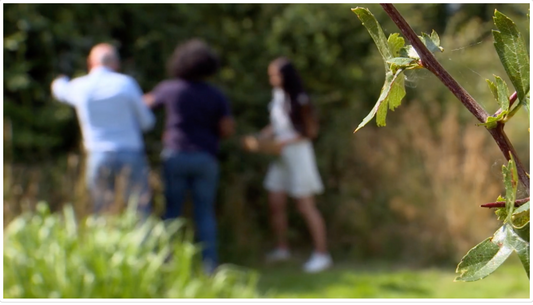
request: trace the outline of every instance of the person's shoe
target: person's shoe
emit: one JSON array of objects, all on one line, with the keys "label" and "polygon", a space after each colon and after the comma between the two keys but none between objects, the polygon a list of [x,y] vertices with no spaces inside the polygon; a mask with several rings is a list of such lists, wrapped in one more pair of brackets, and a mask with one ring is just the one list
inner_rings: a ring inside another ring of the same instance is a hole
[{"label": "person's shoe", "polygon": [[267,261],[272,262],[274,262],[285,261],[289,259],[291,255],[288,249],[278,248],[276,248],[276,249],[266,255],[266,257]]},{"label": "person's shoe", "polygon": [[332,260],[329,254],[322,254],[314,252],[311,256],[309,260],[304,264],[304,271],[308,273],[313,273],[320,272],[328,268],[332,265]]}]

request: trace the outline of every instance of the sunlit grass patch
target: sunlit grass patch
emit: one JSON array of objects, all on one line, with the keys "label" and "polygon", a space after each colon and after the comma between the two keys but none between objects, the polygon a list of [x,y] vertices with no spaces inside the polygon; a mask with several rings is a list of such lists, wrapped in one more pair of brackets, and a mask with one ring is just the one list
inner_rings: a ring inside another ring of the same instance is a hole
[{"label": "sunlit grass patch", "polygon": [[442,268],[412,269],[405,267],[393,267],[390,263],[362,265],[361,261],[356,264],[348,262],[338,263],[331,269],[318,274],[306,274],[301,271],[301,264],[294,261],[278,265],[260,268],[261,276],[259,283],[260,291],[268,297],[275,298],[529,298],[529,281],[518,259],[514,256],[491,276],[481,281],[468,283],[452,282],[456,276],[453,268],[448,269]]}]

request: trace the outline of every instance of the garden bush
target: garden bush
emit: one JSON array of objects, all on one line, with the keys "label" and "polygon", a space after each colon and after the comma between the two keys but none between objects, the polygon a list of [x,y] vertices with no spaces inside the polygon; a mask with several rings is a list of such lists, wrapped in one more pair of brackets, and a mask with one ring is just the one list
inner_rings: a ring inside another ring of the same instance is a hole
[{"label": "garden bush", "polygon": [[63,213],[51,213],[47,204],[40,202],[35,213],[27,212],[14,219],[4,231],[4,297],[9,298],[222,298],[243,298],[256,296],[255,288],[257,280],[257,274],[251,270],[246,270],[230,265],[219,267],[215,273],[209,276],[203,273],[199,257],[199,246],[192,243],[191,232],[183,220],[163,221],[153,217],[141,220],[132,208],[119,215],[109,216],[91,216],[78,221],[71,205],[64,206]]}]

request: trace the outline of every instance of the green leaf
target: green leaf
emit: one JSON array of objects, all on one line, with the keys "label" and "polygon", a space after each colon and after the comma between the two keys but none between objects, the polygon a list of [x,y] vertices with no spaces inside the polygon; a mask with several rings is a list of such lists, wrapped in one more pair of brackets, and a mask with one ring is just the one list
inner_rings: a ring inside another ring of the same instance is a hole
[{"label": "green leaf", "polygon": [[407,45],[400,50],[399,55],[401,57],[405,57],[412,58],[418,60],[420,60],[420,58],[418,54],[412,45]]},{"label": "green leaf", "polygon": [[[462,259],[457,268],[456,273],[461,274],[454,280],[467,282],[480,280],[486,277],[496,270],[510,255],[514,251],[516,251],[526,269],[529,270],[529,243],[518,236],[512,229],[510,225],[504,224],[501,228],[496,231],[492,238],[488,238],[470,250]],[[528,275],[529,278],[529,271],[527,271]]]},{"label": "green leaf", "polygon": [[391,90],[387,98],[386,103],[387,104],[388,104],[390,110],[394,111],[395,109],[401,105],[401,101],[405,96],[406,95],[405,86],[404,81],[405,83],[405,78],[403,77],[396,77],[394,81],[393,82]]},{"label": "green leaf", "polygon": [[[528,220],[528,222],[523,225],[524,226],[516,227],[513,224],[513,229],[515,233],[523,239],[523,240],[528,241],[530,240],[530,223]],[[529,214],[529,210],[527,213]]]},{"label": "green leaf", "polygon": [[529,258],[529,202],[514,210],[516,198],[518,175],[512,154],[507,166],[502,166],[503,177],[506,193],[505,199],[498,195],[497,201],[505,201],[505,208],[499,208],[496,212],[498,219],[503,219],[504,224],[492,237],[485,240],[470,250],[458,265],[456,272],[460,274],[454,281],[476,281],[484,278],[496,270],[509,256],[514,251],[517,253],[526,271],[529,279],[529,269],[530,265]]},{"label": "green leaf", "polygon": [[[366,28],[376,45],[384,60],[386,73],[385,82],[382,88],[380,96],[374,107],[358,126],[354,132],[356,132],[370,121],[373,117],[377,115],[376,122],[378,126],[386,126],[386,118],[388,107],[392,110],[399,106],[405,94],[404,81],[400,76],[404,70],[403,66],[397,65],[393,62],[389,64],[387,61],[393,59],[393,54],[399,53],[405,43],[404,39],[397,34],[393,34],[387,39],[379,23],[368,9],[357,7],[352,10],[358,17]],[[391,66],[394,66],[394,70],[391,70]]]},{"label": "green leaf", "polygon": [[[387,103],[393,103],[394,108],[398,106],[401,102],[401,100],[405,95],[405,90],[403,86],[403,83],[399,84],[402,88],[398,88],[398,85],[394,86],[395,82],[402,73],[403,71],[402,69],[398,69],[394,75],[389,70],[386,74],[385,82],[382,88],[382,90],[377,102],[373,108],[367,116],[363,120],[356,129],[354,133],[363,127],[377,114],[376,122],[378,126],[385,126],[386,115],[388,106]],[[389,94],[392,99],[389,99]],[[402,89],[403,91],[403,96],[402,93]],[[398,97],[400,100],[398,101]]]},{"label": "green leaf", "polygon": [[[530,252],[529,243],[522,239],[519,239],[517,242],[515,251],[516,251],[521,262],[527,274],[528,278],[530,278]],[[526,231],[527,236],[529,240],[529,222],[522,231]]]},{"label": "green leaf", "polygon": [[502,109],[502,110],[506,111],[509,110],[509,91],[507,85],[500,77],[496,76],[495,75],[497,90],[497,99],[498,103]]},{"label": "green leaf", "polygon": [[378,127],[381,127],[386,126],[386,118],[388,106],[387,104],[387,100],[386,99],[381,102],[378,101],[379,104],[378,107],[376,115],[376,123]]},{"label": "green leaf", "polygon": [[502,111],[499,115],[495,117],[491,116],[488,116],[485,123],[478,124],[476,124],[480,126],[484,126],[489,129],[493,129],[493,128],[497,127],[497,123],[502,120],[503,120],[503,117],[509,112],[507,111]]},{"label": "green leaf", "polygon": [[506,72],[510,79],[516,91],[521,104],[526,103],[526,96],[529,92],[530,87],[530,75],[529,77],[530,66],[528,52],[526,45],[514,22],[508,17],[496,10],[493,18],[494,23],[498,30],[493,30],[494,44],[497,52]]},{"label": "green leaf", "polygon": [[515,210],[511,218],[514,231],[523,239],[529,241],[529,236],[530,210],[530,201],[522,205]]},{"label": "green leaf", "polygon": [[432,30],[431,36],[430,37],[434,44],[439,47],[439,50],[443,51],[443,49],[444,48],[440,47],[440,38],[435,30]]},{"label": "green leaf", "polygon": [[396,57],[386,61],[389,64],[392,71],[396,71],[398,69],[408,69],[413,68],[419,66],[416,59],[404,57]]},{"label": "green leaf", "polygon": [[520,107],[515,107],[510,114],[509,90],[507,84],[498,76],[494,75],[496,83],[491,82],[490,80],[486,79],[488,85],[495,100],[496,100],[502,111],[501,111],[496,120],[495,118],[488,117],[486,123],[480,125],[483,125],[490,129],[497,127],[497,122],[501,121],[505,122],[511,118],[514,114]]},{"label": "green leaf", "polygon": [[503,165],[502,168],[503,177],[506,194],[505,198],[506,204],[506,208],[508,216],[504,222],[509,222],[513,213],[515,200],[516,200],[517,184],[518,179],[516,167],[514,161],[512,154],[511,155],[511,161],[510,159],[507,166]]},{"label": "green leaf", "polygon": [[393,80],[390,91],[384,102],[380,104],[379,108],[378,108],[376,121],[378,126],[386,126],[386,120],[387,108],[393,111],[400,105],[402,100],[406,93],[404,83],[404,78],[400,77]]},{"label": "green leaf", "polygon": [[438,51],[443,52],[443,48],[441,47],[440,46],[440,39],[437,33],[433,30],[431,34],[431,36],[423,32],[421,37],[420,38],[429,51],[434,52]]},{"label": "green leaf", "polygon": [[389,43],[379,23],[371,12],[366,8],[358,7],[351,10],[358,16],[358,17],[366,28],[370,35],[374,41],[378,49],[385,61],[393,57],[393,56],[389,47]]},{"label": "green leaf", "polygon": [[[497,219],[502,221],[507,218],[507,210],[504,208],[497,208],[495,212],[495,213],[498,217]],[[505,197],[504,199],[500,194],[496,200],[498,202],[500,202],[505,201]]]},{"label": "green leaf", "polygon": [[392,55],[396,57],[399,56],[400,50],[404,47],[405,43],[405,42],[404,38],[399,35],[399,33],[394,33],[390,35],[389,36],[388,41],[389,49]]},{"label": "green leaf", "polygon": [[505,208],[497,208],[495,212],[496,216],[497,214],[497,219],[501,221],[505,220],[507,217],[508,216],[507,211]]},{"label": "green leaf", "polygon": [[528,211],[530,208],[530,203],[529,201],[523,204],[514,211],[513,215],[515,215]]},{"label": "green leaf", "polygon": [[498,100],[498,91],[496,86],[493,82],[488,79],[486,79],[486,81],[490,89],[493,96],[496,101]]}]

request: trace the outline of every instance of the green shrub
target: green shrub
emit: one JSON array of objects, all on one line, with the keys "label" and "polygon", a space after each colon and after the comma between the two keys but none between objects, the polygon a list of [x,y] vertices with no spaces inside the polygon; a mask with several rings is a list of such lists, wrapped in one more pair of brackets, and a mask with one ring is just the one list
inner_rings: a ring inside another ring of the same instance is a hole
[{"label": "green shrub", "polygon": [[[36,213],[25,213],[13,220],[5,230],[4,237],[4,297],[9,298],[222,298],[256,297],[255,289],[257,280],[256,273],[231,266],[221,266],[214,275],[208,276],[203,273],[199,258],[199,248],[191,242],[191,234],[185,228],[183,220],[164,222],[153,217],[141,221],[132,209],[118,216],[91,216],[81,221],[77,221],[72,206],[66,206],[61,214],[50,213],[48,206],[41,202],[37,207]],[[167,259],[172,252],[172,259]]]}]

